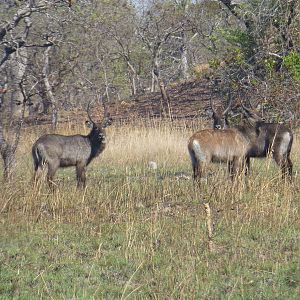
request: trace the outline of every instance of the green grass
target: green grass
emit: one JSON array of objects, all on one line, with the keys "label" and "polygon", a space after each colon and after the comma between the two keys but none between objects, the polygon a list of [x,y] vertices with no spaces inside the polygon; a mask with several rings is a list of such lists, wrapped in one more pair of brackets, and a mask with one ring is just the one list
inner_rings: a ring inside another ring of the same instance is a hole
[{"label": "green grass", "polygon": [[[16,179],[10,184],[2,184],[0,202],[0,299],[215,299],[298,299],[300,294],[299,247],[299,210],[300,196],[299,175],[300,165],[298,160],[299,146],[297,141],[293,154],[295,177],[293,183],[282,182],[276,166],[266,160],[256,160],[252,162],[253,170],[246,183],[242,180],[232,185],[223,167],[211,166],[212,175],[202,182],[201,189],[195,188],[191,180],[184,176],[191,176],[191,168],[186,149],[186,133],[169,129],[169,134],[183,143],[174,147],[172,140],[165,141],[165,129],[151,128],[141,132],[136,139],[136,132],[131,136],[130,130],[126,131],[127,144],[118,145],[119,132],[111,132],[112,139],[106,151],[88,167],[88,185],[86,190],[77,190],[73,169],[60,170],[56,178],[57,187],[53,194],[45,184],[33,189],[30,182],[32,171],[30,153],[30,144],[24,144],[20,149]],[[204,202],[209,202],[212,211],[214,252],[209,251]],[[150,131],[151,137],[156,136],[155,144],[160,150],[145,147],[139,148],[140,138],[146,131]],[[158,163],[158,170],[149,170],[147,162],[151,159]],[[123,156],[118,155],[124,147],[133,151]]]}]

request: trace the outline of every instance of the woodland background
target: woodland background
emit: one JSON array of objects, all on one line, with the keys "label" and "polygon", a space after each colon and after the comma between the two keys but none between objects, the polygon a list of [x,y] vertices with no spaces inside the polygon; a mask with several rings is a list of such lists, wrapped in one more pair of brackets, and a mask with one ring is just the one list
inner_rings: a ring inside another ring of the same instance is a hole
[{"label": "woodland background", "polygon": [[290,122],[294,124],[299,118],[300,46],[300,31],[299,2],[295,0],[234,1],[222,0],[209,1],[205,0],[197,1],[183,0],[161,1],[156,0],[142,1],[110,0],[101,1],[83,0],[74,1],[50,0],[30,0],[26,1],[2,0],[0,6],[0,106],[1,110],[0,129],[0,150],[5,166],[4,176],[9,178],[15,163],[15,155],[22,125],[44,121],[50,122],[54,129],[68,111],[80,111],[72,117],[78,118],[91,99],[104,99],[111,107],[112,115],[125,119],[136,114],[143,116],[194,117],[200,116],[205,118],[208,108],[208,100],[213,97],[217,106],[224,107],[232,96],[237,107],[240,99],[259,108],[268,120]]},{"label": "woodland background", "polygon": [[[0,299],[298,299],[300,294],[299,241],[300,167],[299,111],[300,97],[300,4],[298,0],[227,0],[203,1],[173,0],[168,1],[82,0],[67,1],[59,0],[0,0],[0,158],[0,209]],[[293,164],[293,181],[282,181],[280,170],[270,157],[263,159],[251,159],[251,172],[246,178],[242,176],[231,182],[225,164],[211,164],[197,189],[193,183],[191,164],[187,149],[188,138],[197,130],[212,126],[210,99],[217,110],[222,111],[230,102],[233,108],[229,118],[231,124],[240,122],[240,102],[257,109],[267,121],[284,123],[292,128],[294,138],[291,157]],[[74,168],[59,169],[54,180],[55,190],[50,189],[46,183],[32,185],[33,167],[31,153],[32,145],[42,134],[55,132],[66,135],[89,133],[85,123],[89,101],[93,120],[102,119],[104,102],[113,117],[113,124],[107,130],[107,148],[87,168],[87,188],[77,189]],[[205,208],[208,204],[211,209],[210,217]]]}]

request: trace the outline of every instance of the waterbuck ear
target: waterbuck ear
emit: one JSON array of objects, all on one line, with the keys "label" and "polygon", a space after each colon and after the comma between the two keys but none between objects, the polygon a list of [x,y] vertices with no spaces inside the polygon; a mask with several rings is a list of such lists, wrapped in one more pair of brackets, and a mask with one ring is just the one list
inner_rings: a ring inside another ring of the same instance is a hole
[{"label": "waterbuck ear", "polygon": [[87,121],[85,123],[88,128],[93,128],[93,124],[94,125],[92,122],[88,121]]}]

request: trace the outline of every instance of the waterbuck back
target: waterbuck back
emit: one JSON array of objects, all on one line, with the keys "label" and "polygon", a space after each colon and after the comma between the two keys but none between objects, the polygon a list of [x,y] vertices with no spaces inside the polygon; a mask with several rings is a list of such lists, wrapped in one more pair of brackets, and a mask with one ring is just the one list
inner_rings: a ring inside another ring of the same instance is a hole
[{"label": "waterbuck back", "polygon": [[35,174],[33,179],[37,180],[40,176],[44,164],[48,166],[47,180],[51,184],[58,168],[63,167],[69,167],[73,166],[76,167],[77,183],[78,187],[82,186],[84,187],[86,183],[86,166],[105,149],[106,143],[106,135],[105,128],[111,125],[112,120],[107,112],[101,123],[95,123],[90,116],[89,111],[87,111],[89,119],[88,123],[91,130],[88,135],[79,135],[81,134],[67,136],[58,134],[49,134],[41,136],[34,144],[32,148],[32,154],[34,165]]}]

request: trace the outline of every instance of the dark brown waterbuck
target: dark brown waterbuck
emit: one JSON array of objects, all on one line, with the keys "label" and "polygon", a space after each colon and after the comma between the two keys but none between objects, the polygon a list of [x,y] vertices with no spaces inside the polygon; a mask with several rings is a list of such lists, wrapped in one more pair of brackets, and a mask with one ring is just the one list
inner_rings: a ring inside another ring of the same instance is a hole
[{"label": "dark brown waterbuck", "polygon": [[89,102],[87,113],[89,120],[85,123],[92,129],[88,135],[79,135],[81,134],[67,136],[58,134],[49,134],[41,136],[34,144],[32,148],[32,154],[35,172],[34,177],[35,182],[39,178],[44,165],[48,165],[47,179],[50,185],[58,168],[63,167],[69,167],[73,166],[76,167],[77,183],[77,187],[84,187],[86,183],[86,166],[106,148],[106,135],[105,128],[111,125],[112,121],[109,114],[105,108],[103,121],[99,123],[94,122],[91,117],[89,111],[90,102]]},{"label": "dark brown waterbuck", "polygon": [[[281,168],[283,179],[288,175],[291,180],[292,174],[292,168],[293,166],[290,157],[293,141],[293,134],[290,128],[283,124],[275,123],[268,123],[263,120],[255,111],[256,110],[246,108],[242,103],[243,112],[249,124],[248,127],[252,128],[252,130],[257,130],[265,132],[264,147],[260,147],[258,152],[258,149],[252,149],[248,154],[249,157],[258,158],[264,158],[271,154],[277,165]],[[241,128],[246,126],[236,126],[237,128]]]},{"label": "dark brown waterbuck", "polygon": [[264,122],[254,111],[248,109],[242,105],[248,124],[238,125],[231,128],[227,128],[228,125],[227,116],[231,103],[228,106],[222,115],[218,114],[212,107],[214,124],[212,129],[207,129],[199,131],[193,134],[189,141],[188,146],[193,168],[194,179],[201,177],[206,166],[211,162],[228,162],[229,172],[232,178],[244,169],[246,174],[250,166],[250,157],[266,157],[270,152],[282,171],[283,177],[292,176],[292,163],[290,159],[290,155],[293,139],[293,135],[290,129],[281,124]]}]

